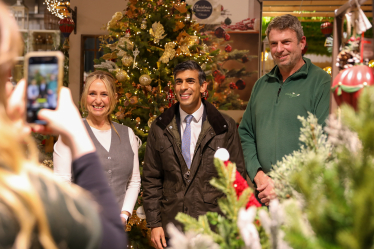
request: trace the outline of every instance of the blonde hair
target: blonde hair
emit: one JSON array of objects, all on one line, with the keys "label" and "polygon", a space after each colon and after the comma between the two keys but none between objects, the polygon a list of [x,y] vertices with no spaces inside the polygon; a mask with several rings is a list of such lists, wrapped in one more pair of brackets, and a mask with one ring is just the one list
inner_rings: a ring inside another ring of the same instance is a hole
[{"label": "blonde hair", "polygon": [[30,176],[37,175],[49,186],[54,180],[46,173],[40,173],[37,158],[38,153],[33,139],[29,136],[20,135],[18,130],[8,116],[6,112],[7,103],[5,92],[5,85],[7,78],[9,72],[14,65],[15,59],[21,52],[23,46],[20,34],[16,23],[6,6],[0,0],[0,203],[4,204],[13,214],[19,225],[19,230],[12,248],[23,249],[30,248],[34,230],[37,230],[39,242],[45,248],[58,248],[52,237],[44,206],[39,192],[41,187],[35,184]]},{"label": "blonde hair", "polygon": [[115,79],[111,73],[105,71],[99,70],[98,70],[91,73],[87,76],[84,88],[82,94],[80,103],[82,111],[87,112],[87,98],[89,90],[90,87],[93,82],[98,79],[104,84],[108,92],[109,102],[109,108],[107,113],[107,117],[109,122],[119,137],[120,137],[112,122],[111,114],[115,109],[117,103],[116,98],[116,92]]}]

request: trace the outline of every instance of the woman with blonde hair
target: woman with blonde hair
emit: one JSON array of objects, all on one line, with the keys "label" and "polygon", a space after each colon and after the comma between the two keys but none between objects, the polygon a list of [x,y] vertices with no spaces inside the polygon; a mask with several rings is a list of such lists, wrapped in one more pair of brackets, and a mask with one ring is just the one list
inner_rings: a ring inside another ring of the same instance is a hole
[{"label": "woman with blonde hair", "polygon": [[46,134],[59,134],[64,143],[70,148],[73,161],[73,175],[78,186],[74,185],[69,186],[57,180],[49,170],[38,166],[36,146],[29,134],[31,128],[24,124],[26,83],[22,80],[13,91],[12,86],[6,83],[7,76],[22,48],[21,37],[14,19],[10,17],[9,11],[0,0],[0,222],[0,248],[15,248],[19,249],[34,248],[124,248],[126,244],[126,237],[120,220],[116,214],[115,200],[103,173],[93,144],[83,124],[77,109],[72,101],[70,91],[65,88],[61,89],[59,97],[59,105],[55,111],[47,110],[40,110],[38,117],[46,121],[47,126],[35,126],[34,130]]},{"label": "woman with blonde hair", "polygon": [[[81,99],[81,109],[89,114],[83,120],[87,130],[95,146],[108,181],[115,195],[118,205],[121,209],[121,217],[123,224],[127,224],[127,219],[131,216],[140,188],[140,178],[138,154],[138,142],[134,133],[131,128],[111,121],[111,114],[114,110],[117,102],[117,97],[114,77],[109,72],[101,71],[96,71],[91,73],[87,76],[85,85]],[[71,156],[69,150],[59,139],[55,144],[53,156],[55,174],[67,181],[71,181]]]}]

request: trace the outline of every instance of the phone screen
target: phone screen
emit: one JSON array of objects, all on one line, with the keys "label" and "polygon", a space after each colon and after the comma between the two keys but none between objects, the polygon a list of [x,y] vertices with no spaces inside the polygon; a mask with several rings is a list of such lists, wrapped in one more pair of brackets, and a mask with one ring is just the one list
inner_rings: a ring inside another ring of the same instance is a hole
[{"label": "phone screen", "polygon": [[27,94],[27,113],[26,118],[29,123],[45,124],[45,121],[37,119],[37,114],[40,109],[50,109],[54,110],[57,106],[58,84],[58,58],[54,56],[45,56],[41,57],[30,57],[28,63]]}]

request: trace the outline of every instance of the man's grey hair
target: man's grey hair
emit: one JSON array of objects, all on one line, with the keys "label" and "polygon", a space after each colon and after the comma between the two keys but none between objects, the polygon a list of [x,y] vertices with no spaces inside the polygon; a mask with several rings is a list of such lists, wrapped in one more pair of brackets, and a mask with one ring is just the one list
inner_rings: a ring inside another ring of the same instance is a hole
[{"label": "man's grey hair", "polygon": [[296,35],[299,43],[304,35],[303,29],[300,22],[296,17],[289,14],[285,14],[287,15],[280,16],[273,19],[269,24],[265,32],[269,40],[269,34],[272,29],[274,29],[282,31],[288,29],[290,29],[296,32]]}]

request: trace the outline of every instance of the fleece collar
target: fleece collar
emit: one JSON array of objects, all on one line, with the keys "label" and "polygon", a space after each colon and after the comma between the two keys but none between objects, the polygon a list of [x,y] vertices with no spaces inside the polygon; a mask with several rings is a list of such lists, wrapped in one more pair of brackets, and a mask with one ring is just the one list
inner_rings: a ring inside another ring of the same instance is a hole
[{"label": "fleece collar", "polygon": [[[206,117],[209,123],[210,124],[217,135],[226,132],[228,128],[228,125],[226,121],[220,112],[211,104],[203,99],[202,100],[203,105],[204,103],[206,113]],[[178,121],[179,119],[179,102],[178,102],[172,106],[158,117],[156,123],[160,128],[164,130],[172,121],[175,115],[176,116]],[[205,120],[204,117],[203,120]]]},{"label": "fleece collar", "polygon": [[[303,59],[305,62],[305,64],[296,72],[289,77],[289,78],[293,79],[297,79],[305,76],[308,75],[308,72],[311,65],[312,64],[310,59],[303,57]],[[266,74],[269,77],[275,78],[279,80],[280,81],[282,80],[280,72],[278,66],[276,65],[270,72]]]}]

